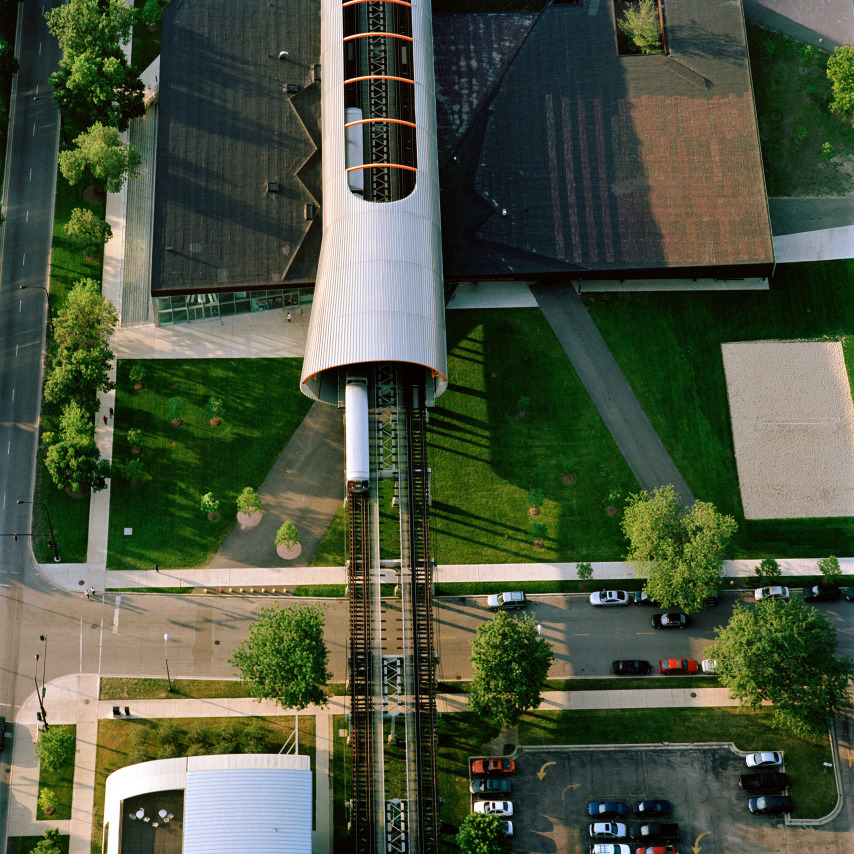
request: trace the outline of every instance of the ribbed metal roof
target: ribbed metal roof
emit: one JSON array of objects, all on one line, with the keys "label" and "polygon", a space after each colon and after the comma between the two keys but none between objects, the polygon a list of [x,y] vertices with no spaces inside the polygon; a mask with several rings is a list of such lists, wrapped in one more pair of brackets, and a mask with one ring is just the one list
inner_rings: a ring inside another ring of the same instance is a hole
[{"label": "ribbed metal roof", "polygon": [[323,238],[302,374],[302,389],[309,397],[334,402],[337,398],[336,367],[363,362],[392,361],[422,365],[434,379],[435,395],[446,388],[447,364],[445,332],[431,16],[421,0],[413,2],[412,11],[418,165],[415,191],[405,198],[391,203],[369,203],[349,190],[345,168],[345,138],[343,24],[340,2],[321,0],[323,171]]}]

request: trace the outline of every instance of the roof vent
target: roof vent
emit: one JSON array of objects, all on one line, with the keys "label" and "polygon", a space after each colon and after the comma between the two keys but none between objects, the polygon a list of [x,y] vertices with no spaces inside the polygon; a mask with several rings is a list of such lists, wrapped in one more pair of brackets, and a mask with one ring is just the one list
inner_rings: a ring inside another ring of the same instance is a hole
[{"label": "roof vent", "polygon": [[284,87],[287,94],[294,94],[299,92],[300,88],[298,84],[293,83],[289,83]]},{"label": "roof vent", "polygon": [[278,193],[280,190],[280,186],[278,182],[272,181],[268,181],[266,184],[266,193]]}]

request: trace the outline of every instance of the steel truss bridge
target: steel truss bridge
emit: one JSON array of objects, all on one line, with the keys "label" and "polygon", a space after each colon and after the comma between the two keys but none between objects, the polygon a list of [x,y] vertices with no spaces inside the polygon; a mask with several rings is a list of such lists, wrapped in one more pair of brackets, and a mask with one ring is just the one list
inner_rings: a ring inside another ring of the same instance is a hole
[{"label": "steel truss bridge", "polygon": [[[424,381],[403,365],[378,364],[369,385],[372,478],[370,492],[349,495],[349,551],[348,558],[350,731],[352,774],[349,808],[349,820],[353,851],[364,854],[437,854],[440,841],[432,590],[433,585],[429,519],[430,487],[427,460],[427,404]],[[380,599],[380,582],[386,572],[380,559],[380,496],[388,497],[391,489],[380,485],[385,481],[393,481],[399,515],[400,559],[392,562],[397,570],[396,599]],[[400,721],[403,725],[405,790],[386,793],[386,724],[390,723],[393,740]]]}]

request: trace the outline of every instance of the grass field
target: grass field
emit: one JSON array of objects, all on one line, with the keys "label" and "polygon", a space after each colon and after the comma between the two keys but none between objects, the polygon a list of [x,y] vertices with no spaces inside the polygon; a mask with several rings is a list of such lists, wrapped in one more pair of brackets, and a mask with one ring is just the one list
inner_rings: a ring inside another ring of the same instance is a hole
[{"label": "grass field", "polygon": [[[128,765],[153,759],[191,755],[242,753],[241,744],[259,723],[267,739],[244,752],[268,752],[277,753],[294,731],[294,716],[250,718],[199,718],[148,720],[118,720],[108,719],[99,721],[92,837],[92,854],[100,854],[104,812],[106,778],[113,772]],[[303,714],[299,719],[299,753],[310,757],[311,769],[315,771],[315,717]]]},{"label": "grass field", "polygon": [[[299,392],[300,359],[191,360],[151,360],[143,362],[147,372],[144,389],[135,392],[127,375],[135,361],[121,360],[118,367],[113,461],[120,462],[131,457],[127,431],[133,427],[143,432],[141,460],[151,479],[136,488],[120,477],[112,481],[108,565],[110,569],[153,569],[155,563],[168,568],[205,566],[236,521],[236,496],[246,485],[258,488],[277,457],[308,410],[311,401]],[[173,426],[169,416],[169,398],[180,396],[189,402],[182,426]],[[218,521],[209,521],[199,505],[202,496],[211,491],[220,502]],[[222,400],[225,408],[220,426],[211,427],[205,407],[212,396]],[[123,528],[133,528],[133,536],[124,536]]]},{"label": "grass field", "polygon": [[723,293],[614,294],[585,296],[587,307],[654,426],[696,498],[713,502],[721,511],[733,515],[739,524],[732,557],[803,557],[851,554],[854,549],[854,518],[823,518],[745,522],[738,486],[721,349],[723,342],[760,340],[843,339],[849,376],[854,376],[854,341],[845,338],[854,332],[854,261],[780,265],[767,292]]},{"label": "grass field", "polygon": [[[171,694],[166,680],[156,679],[104,677],[100,683],[100,700],[169,699],[204,699],[241,698],[251,696],[245,684],[237,680],[225,680],[209,679],[189,680],[173,679]],[[330,683],[327,688],[330,695],[342,696],[348,693],[342,683]]]},{"label": "grass field", "polygon": [[[41,808],[37,807],[37,820],[57,821],[71,819],[71,814],[74,774],[74,766],[73,761],[69,766],[57,772],[48,771],[39,763],[39,791],[45,788],[52,790],[57,799],[56,812],[49,816],[44,813]],[[76,725],[61,725],[53,724],[50,729],[67,729],[76,734]]]},{"label": "grass field", "polygon": [[[773,196],[814,196],[851,194],[854,171],[854,129],[850,123],[829,112],[831,85],[825,71],[829,54],[767,29],[748,23],[747,30],[752,76],[768,195]],[[822,146],[829,142],[835,153],[829,160],[822,156]]]},{"label": "grass field", "polygon": [[790,793],[796,806],[794,818],[818,818],[830,812],[836,804],[837,796],[833,775],[822,773],[822,763],[831,760],[830,744],[825,738],[819,745],[801,740],[774,725],[770,708],[750,711],[733,708],[709,708],[701,709],[665,708],[636,710],[602,710],[551,712],[535,712],[525,716],[519,726],[519,743],[527,745],[554,744],[627,744],[660,743],[665,732],[669,743],[731,742],[744,751],[767,749],[769,744],[786,753],[786,770],[792,779]]}]

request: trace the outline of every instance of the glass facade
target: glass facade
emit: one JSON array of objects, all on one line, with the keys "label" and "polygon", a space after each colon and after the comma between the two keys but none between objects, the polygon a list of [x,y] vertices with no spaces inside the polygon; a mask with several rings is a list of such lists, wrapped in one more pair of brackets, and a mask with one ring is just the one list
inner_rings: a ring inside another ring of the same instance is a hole
[{"label": "glass facade", "polygon": [[200,320],[224,317],[240,314],[310,304],[313,297],[313,288],[286,290],[267,290],[219,293],[208,293],[177,296],[154,297],[157,326],[180,324]]}]

